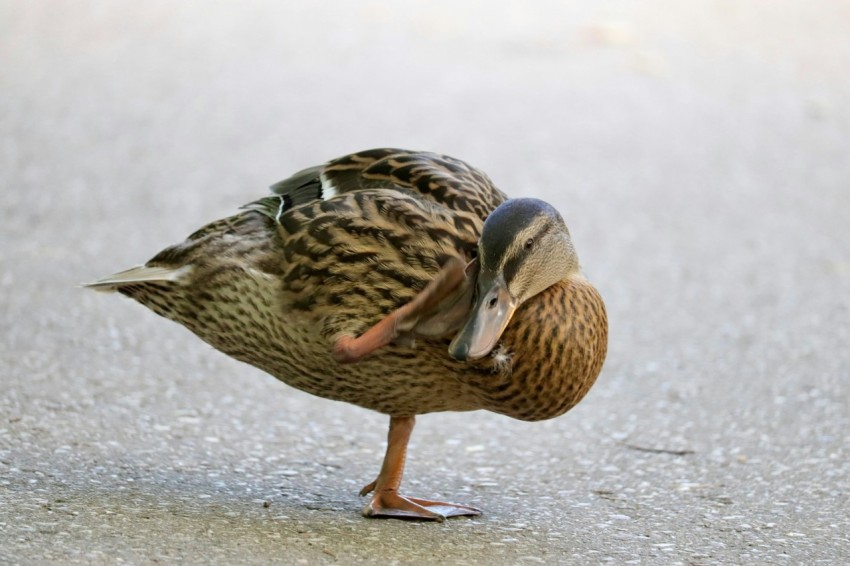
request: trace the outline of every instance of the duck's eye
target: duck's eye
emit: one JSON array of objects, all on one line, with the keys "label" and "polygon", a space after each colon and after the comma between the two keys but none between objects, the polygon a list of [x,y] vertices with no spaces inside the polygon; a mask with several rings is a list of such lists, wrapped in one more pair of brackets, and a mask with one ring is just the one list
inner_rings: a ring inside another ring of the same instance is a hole
[{"label": "duck's eye", "polygon": [[524,247],[527,251],[528,250],[532,248],[534,244],[534,239],[532,238],[530,238],[525,242]]}]

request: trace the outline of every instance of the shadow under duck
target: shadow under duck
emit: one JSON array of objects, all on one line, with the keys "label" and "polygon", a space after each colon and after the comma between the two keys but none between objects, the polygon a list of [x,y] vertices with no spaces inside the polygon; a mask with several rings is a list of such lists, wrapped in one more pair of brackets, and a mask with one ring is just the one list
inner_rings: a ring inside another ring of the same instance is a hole
[{"label": "shadow under duck", "polygon": [[584,278],[565,222],[552,206],[537,199],[508,199],[484,173],[452,157],[393,149],[377,149],[349,155],[300,172],[272,187],[272,195],[248,204],[238,214],[206,225],[181,243],[164,249],[146,264],[97,281],[90,287],[125,294],[161,315],[182,324],[214,348],[257,367],[296,388],[321,397],[355,404],[391,416],[387,449],[379,476],[360,492],[375,494],[362,512],[367,516],[441,520],[447,516],[480,514],[472,507],[399,495],[407,444],[417,415],[433,412],[487,410],[530,422],[562,415],[584,397],[601,370],[607,350],[607,321],[604,303],[595,288]]}]

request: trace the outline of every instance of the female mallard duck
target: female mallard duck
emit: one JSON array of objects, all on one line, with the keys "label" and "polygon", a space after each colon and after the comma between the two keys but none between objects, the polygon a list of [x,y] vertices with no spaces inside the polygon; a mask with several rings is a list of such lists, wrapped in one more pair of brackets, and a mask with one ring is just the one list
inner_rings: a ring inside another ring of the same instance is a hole
[{"label": "female mallard duck", "polygon": [[428,153],[381,149],[352,154],[301,172],[271,187],[274,195],[244,206],[245,211],[205,226],[181,243],[163,250],[148,263],[91,284],[95,289],[119,292],[185,326],[216,349],[263,370],[290,385],[320,397],[349,402],[391,416],[387,450],[380,473],[360,494],[375,493],[364,515],[440,520],[448,516],[480,514],[475,508],[399,495],[406,449],[416,415],[439,411],[489,410],[524,420],[540,420],[562,415],[584,397],[602,368],[607,346],[607,318],[601,295],[582,275],[566,224],[552,206],[535,199],[506,199],[485,174],[454,158]]}]

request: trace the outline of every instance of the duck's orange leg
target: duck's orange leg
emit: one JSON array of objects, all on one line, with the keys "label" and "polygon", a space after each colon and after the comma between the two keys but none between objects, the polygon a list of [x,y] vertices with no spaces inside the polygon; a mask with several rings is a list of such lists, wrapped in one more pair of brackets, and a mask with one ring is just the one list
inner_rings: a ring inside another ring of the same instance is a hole
[{"label": "duck's orange leg", "polygon": [[479,516],[481,511],[473,507],[451,503],[427,500],[399,495],[398,491],[402,478],[406,455],[407,445],[415,423],[415,418],[411,416],[402,417],[392,416],[390,423],[387,449],[380,473],[377,479],[363,488],[359,494],[363,497],[374,490],[374,495],[371,501],[363,510],[363,515],[367,517],[411,519],[443,521],[446,517],[461,516]]},{"label": "duck's orange leg", "polygon": [[356,362],[380,348],[389,344],[403,332],[412,330],[423,314],[431,310],[458,288],[465,278],[465,265],[458,259],[453,258],[446,263],[436,277],[416,296],[408,303],[395,310],[358,337],[342,336],[335,343],[332,354],[335,360],[341,363],[351,363]]}]

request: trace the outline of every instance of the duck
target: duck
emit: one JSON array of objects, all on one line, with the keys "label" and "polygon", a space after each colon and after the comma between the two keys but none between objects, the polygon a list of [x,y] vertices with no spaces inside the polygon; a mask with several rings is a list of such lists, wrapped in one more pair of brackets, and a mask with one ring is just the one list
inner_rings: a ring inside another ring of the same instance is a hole
[{"label": "duck", "polygon": [[88,284],[97,291],[116,292],[183,326],[217,350],[260,369],[292,387],[323,398],[349,403],[390,416],[386,451],[378,476],[360,491],[361,497],[373,494],[361,513],[367,517],[431,520],[480,515],[480,508],[400,494],[408,442],[418,416],[437,412],[486,410],[524,421],[551,419],[567,412],[585,396],[600,374],[607,353],[608,325],[603,297],[583,274],[567,225],[554,206],[536,198],[508,198],[482,171],[456,158],[430,152],[380,148],[350,154],[298,172],[271,187],[271,193],[242,207],[235,215],[206,224],[180,243],[165,248],[146,263]]}]

